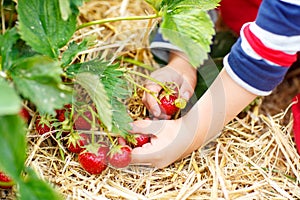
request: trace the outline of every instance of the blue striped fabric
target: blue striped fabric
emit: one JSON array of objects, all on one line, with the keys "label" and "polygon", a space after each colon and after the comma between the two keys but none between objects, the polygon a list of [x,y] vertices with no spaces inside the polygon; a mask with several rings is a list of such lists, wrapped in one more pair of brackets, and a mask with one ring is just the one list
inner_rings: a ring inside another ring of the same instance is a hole
[{"label": "blue striped fabric", "polygon": [[268,56],[259,54],[262,53],[266,53],[267,48],[275,51],[273,52],[279,51],[286,55],[295,55],[300,49],[300,0],[264,0],[261,5],[255,22],[250,23],[250,28],[251,34],[255,35],[260,41],[264,45],[259,47],[263,50],[259,52],[254,50],[255,45],[257,46],[254,41],[243,33],[244,29],[241,30],[241,37],[233,47],[227,59],[224,59],[224,65],[228,73],[236,82],[249,91],[255,94],[263,96],[270,94],[273,89],[282,81],[287,71],[289,66],[281,66],[276,63],[267,60]]}]

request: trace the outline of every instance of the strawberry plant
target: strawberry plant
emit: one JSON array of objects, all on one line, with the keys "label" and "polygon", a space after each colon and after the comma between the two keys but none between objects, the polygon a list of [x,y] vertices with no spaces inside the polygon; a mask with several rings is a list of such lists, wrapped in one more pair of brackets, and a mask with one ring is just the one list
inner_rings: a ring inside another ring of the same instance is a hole
[{"label": "strawberry plant", "polygon": [[[144,75],[122,66],[117,62],[96,59],[90,60],[76,60],[76,54],[89,48],[89,44],[85,38],[80,43],[70,42],[72,37],[77,30],[96,24],[101,24],[121,20],[164,19],[161,26],[163,36],[183,50],[188,56],[192,64],[196,67],[206,59],[214,30],[213,25],[206,11],[216,7],[219,0],[206,1],[202,0],[145,0],[153,7],[154,15],[121,17],[106,19],[78,24],[79,6],[83,5],[83,0],[2,0],[1,4],[0,65],[0,153],[1,157],[0,164],[0,169],[13,180],[17,190],[19,199],[36,199],[51,200],[62,199],[62,195],[58,194],[50,184],[38,177],[34,170],[29,166],[25,165],[26,155],[26,136],[31,130],[27,131],[25,122],[20,115],[24,101],[29,102],[36,116],[50,116],[54,120],[43,123],[50,127],[47,131],[52,130],[51,126],[60,127],[67,132],[72,132],[72,118],[76,117],[73,109],[66,109],[65,105],[73,105],[75,91],[74,87],[77,83],[87,92],[95,106],[97,121],[101,123],[101,128],[106,132],[111,132],[125,138],[130,128],[129,124],[132,120],[128,115],[126,108],[122,101],[132,94],[129,83],[136,84],[130,75]],[[106,147],[104,152],[99,150],[91,152],[84,151],[79,154],[79,162],[101,155],[103,159],[107,153]],[[117,167],[127,166],[130,161],[129,157],[123,165],[113,159],[118,151],[110,151],[110,162]],[[106,168],[105,161],[89,173],[99,173]],[[39,128],[41,124],[39,117],[34,127]],[[126,149],[128,156],[130,147],[123,147],[118,150]]]}]

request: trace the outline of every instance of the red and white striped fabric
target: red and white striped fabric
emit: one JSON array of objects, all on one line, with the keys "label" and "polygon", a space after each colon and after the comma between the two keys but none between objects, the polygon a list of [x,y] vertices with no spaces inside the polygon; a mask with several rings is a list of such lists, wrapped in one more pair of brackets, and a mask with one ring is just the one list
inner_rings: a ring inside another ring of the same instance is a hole
[{"label": "red and white striped fabric", "polygon": [[224,66],[231,77],[238,83],[246,89],[255,94],[260,95],[268,95],[283,79],[288,69],[297,59],[297,53],[300,49],[300,0],[264,0],[261,4],[255,21],[244,24],[240,32],[240,37],[236,44],[232,48],[231,52],[224,60]]}]

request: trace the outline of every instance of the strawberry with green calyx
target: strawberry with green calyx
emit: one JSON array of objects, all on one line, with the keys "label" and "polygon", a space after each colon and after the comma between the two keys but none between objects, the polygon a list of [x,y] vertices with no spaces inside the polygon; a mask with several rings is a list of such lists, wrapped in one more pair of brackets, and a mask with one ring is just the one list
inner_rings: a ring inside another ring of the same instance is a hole
[{"label": "strawberry with green calyx", "polygon": [[160,103],[159,105],[162,112],[163,113],[169,115],[174,115],[177,111],[178,113],[179,108],[176,106],[175,101],[177,98],[177,96],[173,95],[167,95],[163,94],[165,95],[160,95],[159,100],[160,98]]},{"label": "strawberry with green calyx", "polygon": [[[151,95],[158,103],[163,113],[167,115],[173,115],[177,113],[180,109],[184,109],[186,107],[187,101],[184,99],[180,97],[179,86],[174,82],[166,82],[164,83],[152,77],[136,71],[132,70],[124,69],[125,74],[124,76],[129,82],[133,84],[135,88],[137,87],[141,89],[145,92]],[[139,84],[134,81],[132,77],[127,74],[131,74],[135,75],[140,76],[149,80],[160,86],[162,88],[160,93],[158,97],[157,98],[156,93]]]},{"label": "strawberry with green calyx", "polygon": [[145,144],[150,142],[150,136],[142,134],[137,134],[135,135],[136,143],[135,142],[134,147],[141,147]]},{"label": "strawberry with green calyx", "polygon": [[131,154],[132,150],[128,145],[114,145],[110,150],[108,155],[108,162],[109,162],[111,166],[118,168],[122,168],[127,167],[130,163],[132,158]]},{"label": "strawberry with green calyx", "polygon": [[51,131],[55,129],[54,128],[52,124],[52,119],[49,115],[41,116],[42,115],[38,116],[35,122],[35,128],[38,134],[41,135],[42,135]]},{"label": "strawberry with green calyx", "polygon": [[141,134],[130,134],[126,136],[126,139],[133,148],[140,147],[141,147],[145,144],[150,142],[150,137],[149,135]]},{"label": "strawberry with green calyx", "polygon": [[5,189],[9,189],[13,187],[14,183],[11,178],[7,176],[7,175],[0,171],[0,188]]},{"label": "strawberry with green calyx", "polygon": [[159,99],[160,101],[159,105],[163,113],[169,115],[173,115],[179,111],[180,109],[184,109],[186,105],[187,101],[179,96],[179,92],[177,93],[173,91],[171,91],[167,92],[163,90],[159,95]]},{"label": "strawberry with green calyx", "polygon": [[83,133],[74,132],[69,135],[69,136],[67,144],[67,148],[70,152],[78,154],[83,151],[85,150],[85,146],[89,144],[90,143],[90,139],[88,135]]},{"label": "strawberry with green calyx", "polygon": [[88,173],[93,174],[95,175],[100,174],[107,168],[108,162],[108,156],[109,148],[106,144],[102,143],[93,143],[86,146],[86,150],[80,153],[78,157],[78,160],[83,169],[87,171]]}]

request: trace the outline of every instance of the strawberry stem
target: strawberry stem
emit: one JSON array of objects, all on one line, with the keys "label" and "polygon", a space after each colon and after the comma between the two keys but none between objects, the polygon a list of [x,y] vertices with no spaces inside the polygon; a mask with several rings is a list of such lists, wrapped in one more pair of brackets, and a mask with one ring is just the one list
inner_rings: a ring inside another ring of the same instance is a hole
[{"label": "strawberry stem", "polygon": [[137,75],[141,77],[145,78],[157,84],[162,87],[165,91],[169,91],[170,90],[165,84],[158,80],[154,78],[139,72],[132,70],[125,69],[125,73],[127,72],[131,74]]},{"label": "strawberry stem", "polygon": [[146,64],[137,60],[129,58],[121,57],[117,59],[120,60],[121,60],[125,62],[130,63],[134,65],[138,66],[150,71],[154,71],[156,69],[154,68],[153,67]]},{"label": "strawberry stem", "polygon": [[70,115],[69,115],[70,129],[71,134],[73,131],[73,122],[74,124],[73,120],[74,110],[74,105],[71,105]]},{"label": "strawberry stem", "polygon": [[138,96],[137,89],[137,87],[134,83],[133,88],[134,86],[134,92],[133,96],[136,97]]},{"label": "strawberry stem", "polygon": [[[92,119],[91,124],[92,129],[94,129],[96,126],[95,117],[99,117],[98,116],[91,106],[88,106],[88,108],[92,115]],[[82,116],[86,118],[86,121],[87,119],[89,123],[91,121],[87,118],[88,117]]]},{"label": "strawberry stem", "polygon": [[106,133],[112,145],[114,145],[115,142],[114,141],[112,137],[108,131],[106,131]]},{"label": "strawberry stem", "polygon": [[152,96],[153,96],[158,103],[161,104],[160,100],[159,100],[155,94],[153,93],[154,92],[137,83],[132,79],[133,78],[127,75],[124,75],[125,78],[134,85],[140,88],[151,95]]},{"label": "strawberry stem", "polygon": [[[59,148],[59,152],[63,161],[65,160],[65,154],[62,148]],[[58,143],[60,143],[60,140],[58,140]],[[63,146],[61,145],[60,145],[58,146]]]}]

